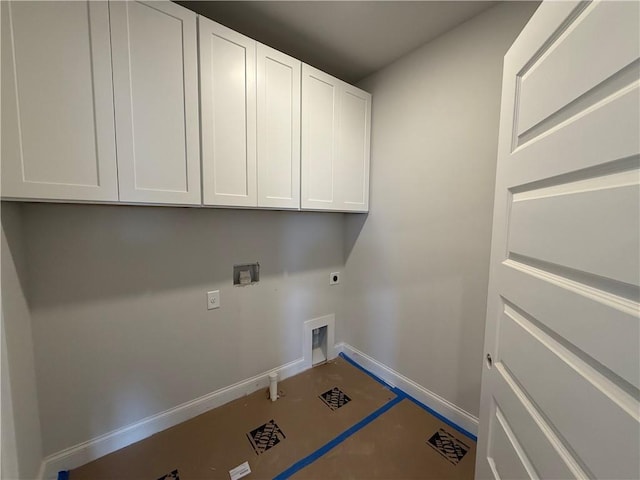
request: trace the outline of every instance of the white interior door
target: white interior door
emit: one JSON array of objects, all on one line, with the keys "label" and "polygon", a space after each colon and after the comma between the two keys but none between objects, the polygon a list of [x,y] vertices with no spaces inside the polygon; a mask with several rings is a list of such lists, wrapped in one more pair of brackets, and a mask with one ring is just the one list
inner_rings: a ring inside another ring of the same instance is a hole
[{"label": "white interior door", "polygon": [[198,103],[196,14],[169,1],[110,1],[111,27],[119,184],[121,201],[178,204],[201,204]]},{"label": "white interior door", "polygon": [[505,57],[491,264],[485,343],[486,362],[483,371],[479,437],[476,470],[477,478],[563,478],[640,479],[640,345],[640,239],[640,122],[639,65],[640,2],[543,2]]}]

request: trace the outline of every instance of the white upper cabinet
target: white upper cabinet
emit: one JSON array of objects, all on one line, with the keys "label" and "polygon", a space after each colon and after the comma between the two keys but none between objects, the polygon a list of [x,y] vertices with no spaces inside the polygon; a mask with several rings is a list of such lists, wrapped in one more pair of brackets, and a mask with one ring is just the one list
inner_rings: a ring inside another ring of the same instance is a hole
[{"label": "white upper cabinet", "polygon": [[108,3],[104,2],[9,2],[1,1],[1,117],[2,197],[9,198],[91,201],[117,201],[118,194],[115,144]]},{"label": "white upper cabinet", "polygon": [[96,1],[64,2],[1,2],[1,198],[53,201],[102,202],[368,212],[371,95],[169,1]]},{"label": "white upper cabinet", "polygon": [[203,204],[210,205],[252,207],[257,206],[256,139],[256,42],[249,38],[203,17],[199,17],[199,37],[201,113]]},{"label": "white upper cabinet", "polygon": [[258,43],[257,48],[257,137],[258,207],[300,209],[300,104],[301,62],[267,46]]},{"label": "white upper cabinet", "polygon": [[301,184],[302,196],[301,203],[302,209],[364,212],[368,211],[371,101],[371,95],[338,79],[307,65],[303,65],[302,76],[302,154],[301,163],[302,173]]},{"label": "white upper cabinet", "polygon": [[339,100],[338,85],[339,80],[303,63],[302,74],[302,123],[301,146],[301,207],[305,209],[326,210],[334,210],[337,206],[335,187],[335,169],[337,148]]},{"label": "white upper cabinet", "polygon": [[196,14],[171,2],[116,1],[110,3],[118,170],[121,201],[176,204],[201,204],[198,102]]},{"label": "white upper cabinet", "polygon": [[364,212],[368,211],[369,205],[370,126],[371,110],[371,95],[353,86],[343,83],[340,92],[340,99],[337,161],[336,168],[337,173],[335,178],[338,204],[340,210],[347,211]]}]

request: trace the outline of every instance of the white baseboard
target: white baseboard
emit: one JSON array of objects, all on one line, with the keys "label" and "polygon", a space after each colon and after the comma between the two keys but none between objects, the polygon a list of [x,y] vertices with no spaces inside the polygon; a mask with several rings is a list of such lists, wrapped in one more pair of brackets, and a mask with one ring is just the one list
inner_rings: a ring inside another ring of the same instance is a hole
[{"label": "white baseboard", "polygon": [[[38,479],[44,480],[57,479],[58,471],[76,468],[199,415],[207,411],[254,392],[269,385],[268,375],[273,372],[278,372],[280,381],[311,368],[310,359],[303,357],[292,362],[190,401],[130,425],[79,444],[49,456],[43,460]],[[478,419],[455,405],[353,347],[343,342],[334,346],[336,353],[344,353],[357,363],[392,386],[397,387],[451,421],[476,436],[478,429]]]},{"label": "white baseboard", "polygon": [[57,479],[57,471],[73,469],[183,422],[212,409],[254,392],[269,385],[268,375],[273,372],[277,372],[280,380],[293,376],[309,368],[304,359],[300,358],[294,361],[230,386],[223,388],[160,413],[146,418],[136,423],[111,432],[74,446],[47,457],[43,461],[38,478],[42,480]]},{"label": "white baseboard", "polygon": [[391,385],[398,388],[460,427],[476,436],[478,431],[478,418],[453,404],[440,396],[397,372],[346,343],[341,343],[335,346],[337,352],[343,353],[367,370],[386,382]]}]

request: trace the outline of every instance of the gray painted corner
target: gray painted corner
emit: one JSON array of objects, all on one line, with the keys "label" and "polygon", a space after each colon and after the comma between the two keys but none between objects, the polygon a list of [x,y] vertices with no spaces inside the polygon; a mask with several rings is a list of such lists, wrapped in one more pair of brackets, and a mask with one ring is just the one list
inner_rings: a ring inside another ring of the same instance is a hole
[{"label": "gray painted corner", "polygon": [[493,1],[255,1],[177,1],[182,5],[256,40],[273,47],[350,83],[356,82],[389,64],[414,49],[500,2]]},{"label": "gray painted corner", "polygon": [[479,411],[481,367],[487,293],[503,56],[535,10],[537,4],[514,2],[496,6],[406,56],[358,85],[372,93],[371,212],[367,217],[349,216],[345,217],[345,299],[345,341],[474,415]]},{"label": "gray painted corner", "polygon": [[35,374],[32,320],[28,296],[28,259],[26,255],[22,204],[3,202],[0,211],[2,225],[1,262],[3,351],[3,373],[2,383],[3,393],[10,397],[9,401],[2,399],[3,442],[9,431],[14,440],[15,451],[10,453],[11,443],[2,449],[3,476],[9,477],[12,469],[17,471],[17,478],[36,478],[42,458],[41,426],[37,402],[42,402],[46,397],[39,395]]}]

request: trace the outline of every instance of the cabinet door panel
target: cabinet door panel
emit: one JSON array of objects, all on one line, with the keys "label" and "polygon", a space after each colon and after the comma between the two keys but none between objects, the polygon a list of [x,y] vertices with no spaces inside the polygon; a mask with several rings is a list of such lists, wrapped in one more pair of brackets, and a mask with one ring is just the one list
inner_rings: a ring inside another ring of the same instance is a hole
[{"label": "cabinet door panel", "polygon": [[111,12],[118,160],[121,201],[179,204],[200,204],[199,135],[198,122],[196,14],[170,2],[115,1],[110,4]]},{"label": "cabinet door panel", "polygon": [[300,100],[301,62],[266,46],[258,44],[257,53],[257,152],[258,178],[258,206],[262,207],[299,209],[300,205]]},{"label": "cabinet door panel", "polygon": [[257,206],[256,161],[256,106],[255,73],[256,45],[255,41],[203,17],[199,17],[202,141],[203,152],[202,161],[204,204],[228,206]]},{"label": "cabinet door panel", "polygon": [[368,208],[369,186],[370,125],[370,115],[371,95],[350,85],[345,85],[341,93],[340,112],[340,127],[336,181],[337,185],[337,195],[341,210],[367,212]]},{"label": "cabinet door panel", "polygon": [[336,162],[339,101],[338,80],[318,70],[307,65],[303,65],[302,94],[302,208],[306,209],[331,210],[337,209],[334,187],[335,187]]},{"label": "cabinet door panel", "polygon": [[301,203],[302,209],[315,210],[368,212],[371,100],[371,95],[357,88],[306,65],[303,65],[302,94],[302,198]]},{"label": "cabinet door panel", "polygon": [[106,2],[1,2],[2,40],[1,119],[2,141],[2,195],[6,198],[95,201],[114,201],[118,200],[111,72],[108,6]]}]

